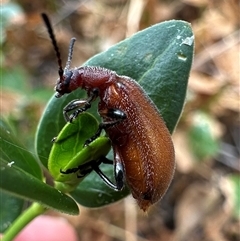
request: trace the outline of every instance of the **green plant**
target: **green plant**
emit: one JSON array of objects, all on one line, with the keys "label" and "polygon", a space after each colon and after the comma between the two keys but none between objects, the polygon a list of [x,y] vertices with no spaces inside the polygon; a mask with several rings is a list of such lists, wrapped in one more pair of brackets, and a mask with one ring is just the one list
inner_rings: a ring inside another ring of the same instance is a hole
[{"label": "green plant", "polygon": [[[66,124],[62,114],[63,107],[73,99],[84,97],[85,92],[80,90],[58,99],[51,98],[43,114],[38,126],[35,140],[37,157],[28,152],[16,137],[6,121],[1,121],[0,130],[1,155],[0,172],[1,203],[7,204],[4,208],[8,212],[1,212],[0,220],[5,221],[1,225],[1,231],[6,230],[3,240],[12,240],[23,227],[35,217],[49,209],[53,209],[70,214],[77,215],[79,211],[76,202],[89,207],[99,207],[116,201],[128,195],[128,189],[116,193],[104,184],[95,173],[91,173],[86,177],[78,180],[74,174],[69,175],[63,180],[58,177],[59,166],[73,167],[77,164],[97,159],[100,153],[107,154],[111,147],[108,138],[101,136],[94,142],[90,144],[90,151],[81,147],[87,136],[95,132],[98,124],[97,104],[89,110],[95,117],[89,114],[80,115],[76,125]],[[129,76],[137,81],[150,97],[159,109],[168,128],[172,133],[182,112],[186,93],[187,83],[192,61],[194,44],[194,39],[190,24],[185,22],[173,20],[152,26],[119,43],[108,50],[91,58],[85,65],[100,66],[116,71],[120,75]],[[50,170],[53,177],[54,186],[50,186],[45,183],[42,166]],[[101,169],[112,179],[113,175],[112,166],[102,164]],[[64,145],[70,146],[65,156],[60,163],[56,160],[56,156],[62,155],[61,150]],[[15,202],[15,206],[19,207],[17,212],[12,213],[11,204],[6,201],[10,196]],[[24,202],[23,200],[29,200],[34,203],[25,211],[21,213]],[[58,136],[59,149],[51,143],[52,138]],[[4,224],[13,222],[10,229]],[[69,193],[69,196],[64,193]]]}]

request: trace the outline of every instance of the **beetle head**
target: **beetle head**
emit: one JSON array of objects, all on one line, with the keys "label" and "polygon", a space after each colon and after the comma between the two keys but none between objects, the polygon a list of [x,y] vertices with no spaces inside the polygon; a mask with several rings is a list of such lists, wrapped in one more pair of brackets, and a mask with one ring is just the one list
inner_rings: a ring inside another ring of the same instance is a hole
[{"label": "beetle head", "polygon": [[54,94],[56,95],[54,96],[58,98],[67,93],[70,93],[71,91],[69,87],[70,86],[71,78],[73,74],[73,72],[71,71],[67,71],[64,75],[60,76],[55,87],[55,91],[58,93]]}]

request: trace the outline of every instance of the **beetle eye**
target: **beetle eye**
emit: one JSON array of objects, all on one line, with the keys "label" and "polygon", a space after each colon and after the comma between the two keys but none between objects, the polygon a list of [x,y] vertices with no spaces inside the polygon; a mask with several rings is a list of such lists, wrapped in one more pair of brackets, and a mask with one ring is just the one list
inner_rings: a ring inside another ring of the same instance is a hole
[{"label": "beetle eye", "polygon": [[70,88],[69,87],[71,80],[71,76],[72,78],[73,73],[72,71],[68,71],[68,72],[64,74],[63,79],[63,80],[59,78],[55,87],[55,91],[57,92],[55,96],[55,97],[59,98],[60,97],[66,93],[70,93],[72,91],[68,89]]}]

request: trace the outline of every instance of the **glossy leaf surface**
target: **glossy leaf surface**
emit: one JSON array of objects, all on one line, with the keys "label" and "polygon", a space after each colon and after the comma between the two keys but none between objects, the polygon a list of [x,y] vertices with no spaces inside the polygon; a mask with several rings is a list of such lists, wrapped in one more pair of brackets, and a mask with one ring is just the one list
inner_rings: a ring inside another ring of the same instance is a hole
[{"label": "glossy leaf surface", "polygon": [[69,214],[78,214],[78,208],[75,202],[71,198],[52,187],[44,183],[30,174],[24,171],[18,167],[13,165],[9,166],[8,162],[7,162],[1,158],[0,161],[0,173],[1,179],[0,184],[0,188],[3,191],[15,196],[28,200],[35,201],[40,203],[48,208],[56,209],[56,210],[68,213]]},{"label": "glossy leaf surface", "polygon": [[91,161],[96,160],[107,155],[111,147],[110,140],[106,137],[101,136],[84,148],[85,141],[92,137],[96,132],[98,128],[98,124],[97,120],[93,116],[88,113],[83,113],[72,123],[67,123],[59,134],[56,138],[54,142],[53,147],[50,154],[48,165],[49,170],[55,181],[65,183],[68,185],[73,186],[77,185],[83,178],[78,178],[78,173],[67,174],[63,174],[59,171],[61,170],[65,171],[70,169],[75,168],[81,165],[86,164]]},{"label": "glossy leaf surface", "polygon": [[10,195],[7,193],[0,190],[0,211],[1,209],[0,216],[0,221],[1,219],[0,226],[0,233],[3,233],[21,213],[25,205],[25,201],[22,199],[15,196]]},{"label": "glossy leaf surface", "polygon": [[60,193],[56,190],[43,182],[42,171],[34,156],[29,152],[26,149],[15,136],[10,126],[5,121],[1,120],[0,123],[0,142],[1,154],[0,159],[0,187],[1,201],[6,201],[8,196],[11,195],[12,202],[15,202],[15,207],[16,213],[12,208],[8,211],[8,215],[5,215],[3,220],[6,222],[6,218],[14,220],[20,213],[22,209],[23,202],[17,198],[34,201],[41,203],[47,207],[60,210],[68,213],[75,214],[78,212],[78,208],[73,200],[64,194]]},{"label": "glossy leaf surface", "polygon": [[[84,206],[88,207],[92,207],[92,208],[104,206],[117,201],[125,197],[129,194],[129,191],[126,186],[123,191],[116,191],[106,185],[103,181],[97,174],[93,172],[86,177],[84,179],[78,187],[72,192],[70,194],[77,202]],[[104,173],[104,174],[112,179],[112,182],[115,182],[113,178],[111,178],[113,175],[113,168],[111,165],[103,164],[99,166]]]},{"label": "glossy leaf surface", "polygon": [[[123,41],[115,45],[106,51],[95,56],[85,63],[85,65],[100,66],[116,71],[120,75],[125,75],[133,78],[140,84],[153,101],[160,111],[163,118],[170,132],[173,132],[181,113],[185,98],[188,78],[192,62],[194,43],[194,37],[190,25],[186,22],[173,20],[158,24],[139,32],[130,38]],[[51,139],[57,135],[65,124],[62,112],[63,108],[73,99],[80,99],[86,97],[86,91],[78,90],[70,94],[62,97],[58,99],[54,97],[50,100],[39,124],[36,139],[36,147],[39,157],[44,165],[47,166],[47,156],[49,155],[51,147]],[[96,174],[92,173],[78,187],[76,191],[82,189],[79,193],[73,196],[76,198],[79,197],[79,202],[86,205],[86,201],[84,197],[91,201],[91,206],[95,207],[114,201],[112,195],[108,195],[109,189],[106,193],[106,196],[99,202],[99,196],[106,187],[102,180],[97,187],[95,183]],[[109,176],[113,181],[113,170],[112,166],[105,165],[103,169],[110,172]],[[97,111],[97,100],[94,107],[89,110],[93,114],[100,120]],[[87,124],[85,128],[90,128]]]},{"label": "glossy leaf surface", "polygon": [[22,144],[19,140],[14,134],[11,128],[7,123],[2,120],[0,120],[0,146],[1,158],[17,166],[27,172],[31,174],[39,179],[42,179],[42,172],[40,167],[32,153],[29,152]]}]

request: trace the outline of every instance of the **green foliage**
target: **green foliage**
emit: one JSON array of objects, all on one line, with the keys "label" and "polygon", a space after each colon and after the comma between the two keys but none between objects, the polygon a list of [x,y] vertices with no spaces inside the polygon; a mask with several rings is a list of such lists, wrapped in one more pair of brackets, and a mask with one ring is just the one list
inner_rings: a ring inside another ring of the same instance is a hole
[{"label": "green foliage", "polygon": [[213,128],[213,123],[210,116],[208,114],[201,112],[197,112],[194,117],[192,125],[189,131],[189,143],[193,152],[194,155],[196,156],[197,160],[203,160],[206,158],[212,157],[216,155],[218,151],[219,147],[217,138],[214,137]]},{"label": "green foliage", "polygon": [[52,187],[46,184],[32,175],[26,172],[22,169],[18,167],[13,164],[12,165],[1,158],[0,161],[0,172],[1,178],[0,187],[3,192],[9,193],[21,198],[41,203],[46,207],[71,214],[78,214],[78,208],[75,202],[65,194],[60,192]]},{"label": "green foliage", "polygon": [[24,200],[20,198],[14,197],[11,195],[7,193],[1,191],[0,194],[1,205],[0,220],[1,220],[0,225],[0,233],[4,232],[11,224],[13,220],[14,220],[19,216],[23,209],[24,205]]},{"label": "green foliage", "polygon": [[5,122],[1,120],[0,121],[0,136],[1,134],[0,144],[1,158],[7,163],[12,163],[11,165],[15,167],[16,166],[20,169],[27,173],[28,173],[41,180],[42,178],[42,173],[41,169],[39,165],[36,161],[36,159],[22,144],[19,140],[14,134],[10,126]]},{"label": "green foliage", "polygon": [[[185,99],[187,84],[193,56],[194,40],[191,27],[188,23],[181,21],[169,21],[151,27],[138,33],[132,37],[123,41],[104,52],[95,56],[85,63],[85,65],[101,66],[115,71],[120,75],[130,76],[140,84],[159,109],[169,130],[173,132],[181,113]],[[77,180],[75,174],[60,175],[60,169],[76,167],[81,164],[97,159],[102,155],[106,155],[111,147],[107,137],[100,137],[88,146],[83,148],[83,144],[96,130],[98,123],[94,117],[86,114],[79,117],[76,124],[67,124],[64,128],[65,122],[62,112],[64,106],[73,99],[86,97],[86,91],[78,90],[59,99],[52,97],[45,110],[39,123],[36,135],[36,151],[40,161],[52,174],[53,180],[64,184],[69,183],[77,186],[75,190],[68,189],[77,202],[90,207],[99,207],[117,201],[128,194],[127,188],[120,192],[116,192],[107,187],[99,177],[93,172],[83,179]],[[40,203],[45,207],[54,209],[71,214],[77,214],[77,206],[73,199],[53,187],[46,185],[43,180],[41,167],[36,160],[36,157],[29,153],[20,142],[21,136],[17,138],[11,132],[6,124],[2,124],[0,135],[0,143],[4,154],[1,159],[1,190],[14,196]],[[112,165],[101,164],[100,168],[110,179],[114,181]],[[97,100],[95,106],[89,111],[99,120],[97,113]],[[57,137],[56,142],[52,144],[53,137]]]},{"label": "green foliage", "polygon": [[101,136],[84,148],[85,141],[92,137],[96,132],[98,128],[98,122],[93,116],[88,113],[82,113],[76,120],[73,124],[71,123],[66,124],[55,140],[49,156],[48,168],[51,174],[55,181],[66,184],[66,189],[70,188],[69,192],[73,188],[75,189],[78,184],[84,177],[78,179],[77,173],[68,174],[64,174],[60,173],[60,169],[61,170],[65,171],[79,166],[87,163],[90,161],[97,160],[101,157],[105,157],[111,149],[110,140],[106,137]]},{"label": "green foliage", "polygon": [[[192,61],[193,53],[193,34],[189,24],[182,21],[170,21],[155,25],[145,30],[139,32],[132,37],[123,41],[104,52],[95,56],[85,63],[85,65],[98,66],[104,67],[115,71],[120,75],[130,76],[139,83],[154,102],[159,109],[170,131],[172,133],[182,111],[185,98],[188,79]],[[63,96],[58,99],[54,97],[49,101],[38,127],[36,139],[36,150],[41,161],[47,168],[48,162],[48,157],[51,149],[50,140],[59,133],[65,124],[65,121],[62,114],[62,110],[71,100],[76,99],[86,98],[86,92],[82,90],[77,90],[70,94]],[[95,190],[95,179],[100,180],[94,173],[81,182],[80,187],[84,187],[84,181],[88,182],[88,187],[85,191],[81,189],[83,198],[88,193],[90,200],[98,200],[98,194],[93,191],[91,196],[88,190]],[[112,166],[105,166],[105,171],[110,173],[110,179],[114,180]],[[95,117],[99,119],[96,105],[89,110]],[[108,203],[115,200],[110,196],[102,202],[97,201],[93,206],[97,206],[97,203]],[[102,181],[99,190],[96,191],[101,194],[101,190],[106,188]],[[85,202],[80,202],[83,206]]]},{"label": "green foliage", "polygon": [[234,214],[237,219],[240,219],[240,176],[236,174],[234,174],[230,176],[230,179],[232,182],[234,190]]}]

